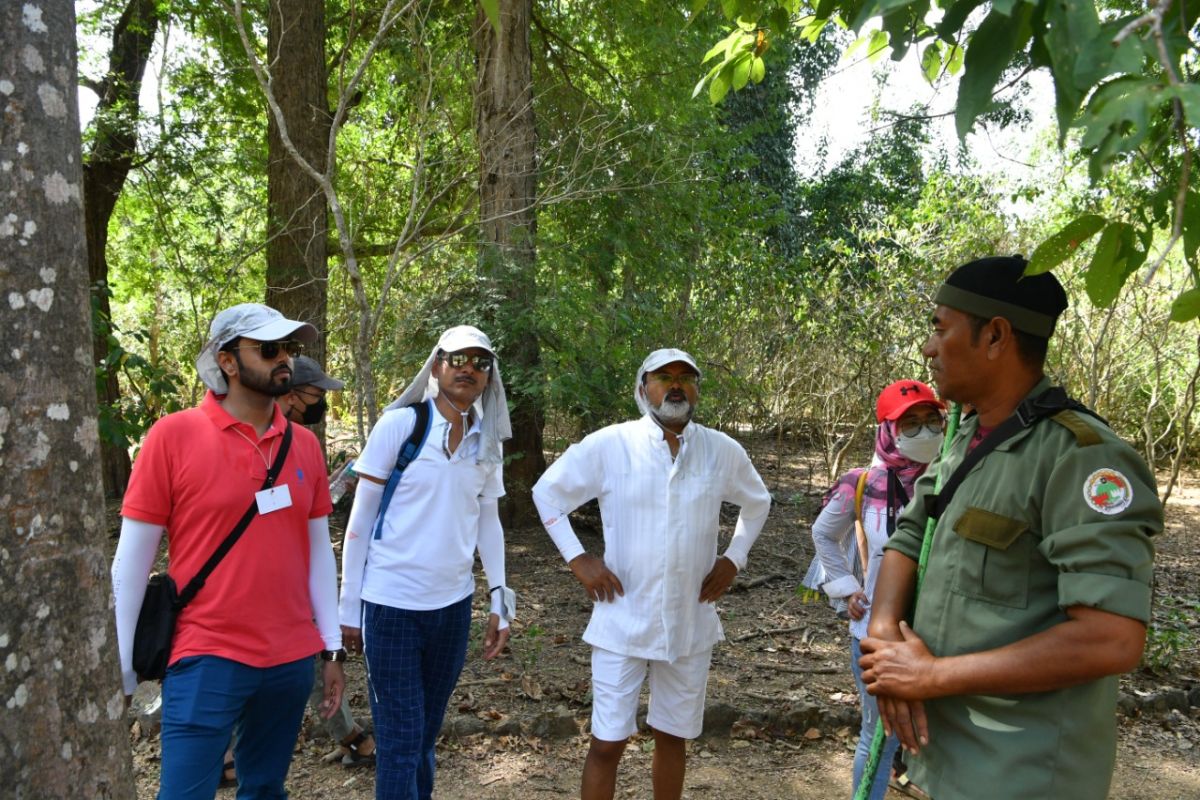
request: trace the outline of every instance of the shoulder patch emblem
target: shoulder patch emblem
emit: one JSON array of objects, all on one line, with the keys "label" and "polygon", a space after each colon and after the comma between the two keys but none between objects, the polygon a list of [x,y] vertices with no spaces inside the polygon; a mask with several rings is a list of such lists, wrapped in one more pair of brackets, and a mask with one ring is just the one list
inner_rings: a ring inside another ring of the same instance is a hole
[{"label": "shoulder patch emblem", "polygon": [[1108,515],[1115,515],[1129,507],[1133,498],[1133,491],[1129,480],[1120,472],[1111,468],[1103,468],[1093,472],[1085,481],[1083,487],[1083,494],[1086,504],[1096,511]]}]

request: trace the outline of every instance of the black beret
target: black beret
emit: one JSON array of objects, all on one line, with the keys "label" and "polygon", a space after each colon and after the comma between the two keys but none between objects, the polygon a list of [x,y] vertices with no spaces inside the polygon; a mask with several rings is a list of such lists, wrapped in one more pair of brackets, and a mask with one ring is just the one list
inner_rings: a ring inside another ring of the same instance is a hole
[{"label": "black beret", "polygon": [[1058,317],[1068,306],[1067,294],[1057,279],[1048,272],[1030,276],[1023,275],[1028,263],[1020,256],[983,258],[965,264],[950,274],[935,296],[935,302],[983,318],[1004,317],[1018,330],[1046,339],[1052,335]]}]

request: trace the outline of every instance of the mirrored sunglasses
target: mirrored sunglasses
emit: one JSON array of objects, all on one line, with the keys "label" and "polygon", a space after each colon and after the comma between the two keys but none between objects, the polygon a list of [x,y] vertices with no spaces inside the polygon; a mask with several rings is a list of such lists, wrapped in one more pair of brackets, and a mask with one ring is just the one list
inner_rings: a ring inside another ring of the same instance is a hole
[{"label": "mirrored sunglasses", "polygon": [[448,363],[453,369],[461,369],[469,363],[476,370],[482,373],[486,373],[490,371],[492,367],[494,358],[490,355],[474,355],[461,352],[443,353],[438,356],[439,360]]}]

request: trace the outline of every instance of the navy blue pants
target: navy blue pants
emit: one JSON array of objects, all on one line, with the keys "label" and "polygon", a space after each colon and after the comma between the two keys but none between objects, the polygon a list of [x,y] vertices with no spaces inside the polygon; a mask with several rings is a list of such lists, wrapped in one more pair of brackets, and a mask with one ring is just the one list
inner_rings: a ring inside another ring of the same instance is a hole
[{"label": "navy blue pants", "polygon": [[215,656],[195,656],[181,659],[167,670],[162,689],[162,754],[159,800],[210,800],[215,796],[222,771],[223,756],[235,725],[238,733],[235,755],[238,783],[237,800],[275,800],[288,797],[284,785],[313,678],[311,656],[273,667],[257,668]]},{"label": "navy blue pants", "polygon": [[435,768],[435,745],[449,700],[465,662],[471,615],[471,596],[444,608],[430,611],[411,611],[363,601],[363,632],[370,701],[376,741],[376,800],[431,800]]}]

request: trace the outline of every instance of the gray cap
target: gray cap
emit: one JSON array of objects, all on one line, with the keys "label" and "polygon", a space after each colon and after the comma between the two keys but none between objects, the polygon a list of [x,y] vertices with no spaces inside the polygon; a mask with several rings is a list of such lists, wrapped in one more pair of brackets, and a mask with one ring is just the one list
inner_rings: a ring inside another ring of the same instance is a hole
[{"label": "gray cap", "polygon": [[303,386],[314,386],[326,390],[341,390],[346,386],[344,382],[333,378],[326,374],[315,360],[307,356],[300,355],[294,358],[291,384],[293,388]]},{"label": "gray cap", "polygon": [[202,349],[196,361],[196,367],[200,378],[207,387],[218,393],[228,391],[225,377],[218,365],[216,355],[224,344],[241,337],[246,337],[262,341],[275,341],[287,338],[294,338],[310,345],[318,339],[317,329],[309,323],[285,318],[280,312],[263,304],[245,303],[220,311],[211,322],[209,339]]}]

